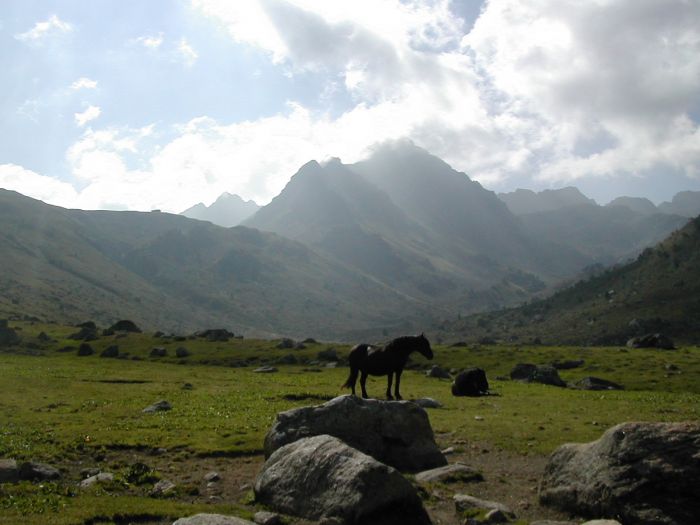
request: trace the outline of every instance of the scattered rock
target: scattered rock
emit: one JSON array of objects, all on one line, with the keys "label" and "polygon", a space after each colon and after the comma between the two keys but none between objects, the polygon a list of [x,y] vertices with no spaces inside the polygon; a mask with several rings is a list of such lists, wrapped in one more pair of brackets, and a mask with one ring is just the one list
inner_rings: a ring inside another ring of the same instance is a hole
[{"label": "scattered rock", "polygon": [[264,446],[266,458],[282,446],[301,438],[324,434],[335,436],[350,445],[382,462],[404,471],[416,472],[448,464],[437,446],[426,411],[411,401],[387,401],[361,398],[349,395],[333,398],[323,405],[303,407],[279,413],[275,422],[265,438]]},{"label": "scattered rock", "polygon": [[183,390],[193,390],[194,387],[193,386],[191,383],[184,383],[181,388]]},{"label": "scattered rock", "polygon": [[700,500],[697,496],[700,482],[700,422],[672,423],[624,423],[608,429],[598,441],[582,444],[567,444],[560,447],[551,455],[540,485],[539,496],[541,503],[584,516],[597,517],[604,515],[620,517],[624,523],[645,524],[694,524],[700,514]]},{"label": "scattered rock", "polygon": [[515,513],[507,506],[498,502],[484,500],[465,494],[455,494],[453,498],[457,511],[462,512],[474,509],[480,509],[489,511],[494,510],[499,510],[511,519],[515,519]]},{"label": "scattered rock", "polygon": [[19,467],[17,463],[14,459],[0,459],[0,483],[12,483],[20,481],[19,471]]},{"label": "scattered rock", "polygon": [[98,339],[97,329],[94,323],[89,324],[84,322],[79,331],[69,335],[67,339],[87,341],[92,341]]},{"label": "scattered rock", "polygon": [[80,471],[80,476],[84,479],[91,477],[100,473],[100,469],[96,467],[88,467],[90,468],[85,468]]},{"label": "scattered rock", "polygon": [[142,410],[143,413],[151,413],[159,411],[168,411],[172,409],[171,405],[168,401],[164,400],[159,400],[159,401],[147,407]]},{"label": "scattered rock", "polygon": [[254,525],[254,523],[237,517],[214,514],[202,513],[191,516],[192,517],[181,518],[175,521],[172,525]]},{"label": "scattered rock", "polygon": [[325,368],[337,368],[338,362],[329,362],[325,364]]},{"label": "scattered rock", "polygon": [[651,333],[640,336],[631,338],[627,341],[626,346],[632,348],[648,348],[671,349],[675,349],[673,341],[665,335],[661,333]]},{"label": "scattered rock", "polygon": [[47,464],[36,462],[25,462],[20,465],[19,470],[19,476],[21,480],[34,481],[52,480],[61,478],[61,474],[59,470],[52,466]]},{"label": "scattered rock", "polygon": [[280,340],[280,341],[276,346],[276,348],[281,349],[292,349],[295,347],[295,343],[292,339],[286,338],[284,338]]},{"label": "scattered rock", "polygon": [[489,386],[484,370],[479,368],[471,368],[459,373],[452,384],[451,391],[454,396],[478,396],[488,394]]},{"label": "scattered rock", "polygon": [[294,345],[294,349],[298,350],[302,350],[306,348],[306,346],[305,344],[301,342],[298,342]]},{"label": "scattered rock", "polygon": [[111,345],[106,348],[100,353],[100,357],[105,358],[114,358],[119,357],[119,347],[116,345]]},{"label": "scattered rock", "polygon": [[150,353],[150,357],[166,357],[167,355],[167,349],[163,347],[155,347],[151,349]]},{"label": "scattered rock", "polygon": [[303,340],[302,343],[307,344],[318,344],[318,340],[317,342],[314,338],[307,338]]},{"label": "scattered rock", "polygon": [[84,342],[82,343],[81,343],[77,351],[77,355],[80,356],[89,356],[94,354],[94,350],[89,343]]},{"label": "scattered rock", "polygon": [[338,361],[338,357],[337,352],[334,348],[328,348],[317,353],[317,358],[322,361]]},{"label": "scattered rock", "polygon": [[282,519],[278,514],[270,512],[264,511],[256,512],[253,519],[256,524],[261,525],[282,525]]},{"label": "scattered rock", "polygon": [[420,398],[411,401],[421,406],[419,407],[433,409],[438,408],[442,408],[443,405],[438,401],[432,398]]},{"label": "scattered rock", "polygon": [[539,520],[531,522],[530,521],[530,525],[578,525],[578,523],[576,522],[567,521],[547,520]]},{"label": "scattered rock", "polygon": [[479,472],[468,466],[460,463],[456,463],[421,472],[415,475],[416,482],[437,482],[446,483],[483,481],[483,475]]},{"label": "scattered rock", "polygon": [[596,519],[598,520],[593,520],[587,521],[581,524],[582,525],[621,525],[619,521],[615,520],[603,519]]},{"label": "scattered rock", "polygon": [[665,370],[668,371],[672,372],[676,372],[680,371],[680,369],[677,365],[670,363],[665,365]]},{"label": "scattered rock", "polygon": [[608,380],[590,376],[587,376],[571,384],[571,388],[586,390],[624,390],[623,386]]},{"label": "scattered rock", "polygon": [[110,482],[114,480],[114,474],[105,472],[101,472],[87,478],[83,480],[79,483],[80,488],[87,488],[96,484]]},{"label": "scattered rock", "polygon": [[498,509],[494,509],[488,512],[487,512],[482,523],[489,524],[506,523],[510,521],[510,518],[502,510]]},{"label": "scattered rock", "polygon": [[577,360],[553,361],[551,364],[555,369],[559,370],[563,370],[574,369],[583,366],[586,362],[582,359]]},{"label": "scattered rock", "polygon": [[467,343],[463,341],[459,341],[454,343],[453,343],[450,345],[449,346],[453,348],[466,347],[467,347]]},{"label": "scattered rock", "polygon": [[415,488],[396,470],[349,446],[337,438],[325,434],[297,440],[278,449],[268,458],[256,480],[254,488],[256,500],[279,512],[314,520],[326,517],[339,518],[342,525],[373,523],[413,525],[426,525],[430,522]]},{"label": "scattered rock", "polygon": [[221,479],[219,473],[215,471],[211,471],[206,474],[205,474],[203,479],[207,482],[216,482],[220,480]]},{"label": "scattered rock", "polygon": [[443,455],[450,455],[455,453],[455,447],[451,446],[446,448],[441,451]]},{"label": "scattered rock", "polygon": [[156,483],[150,493],[150,497],[163,497],[167,496],[171,494],[175,491],[176,487],[175,483],[171,482],[172,481],[166,479],[162,479]]},{"label": "scattered rock", "polygon": [[141,329],[132,321],[128,320],[120,320],[115,323],[106,330],[107,333],[104,335],[112,335],[117,332],[141,333]]},{"label": "scattered rock", "polygon": [[284,364],[288,365],[297,364],[298,362],[297,358],[293,355],[292,354],[288,354],[286,355],[281,357],[276,360],[275,362],[279,364]]},{"label": "scattered rock", "polygon": [[218,329],[209,329],[195,332],[195,337],[202,338],[206,339],[209,342],[228,342],[230,339],[235,337],[234,333],[222,328]]},{"label": "scattered rock", "polygon": [[278,371],[278,369],[272,366],[262,366],[253,370],[254,373],[273,373]]},{"label": "scattered rock", "polygon": [[184,347],[178,347],[175,352],[176,357],[180,358],[184,358],[189,356],[191,355],[188,349]]},{"label": "scattered rock", "polygon": [[432,365],[430,369],[426,372],[426,376],[432,378],[451,379],[450,373],[437,365]]},{"label": "scattered rock", "polygon": [[38,334],[37,339],[42,342],[48,342],[53,340],[43,331]]},{"label": "scattered rock", "polygon": [[522,364],[515,365],[510,374],[511,379],[520,380],[527,382],[533,382],[562,387],[567,385],[559,376],[556,368],[550,365],[544,365]]}]

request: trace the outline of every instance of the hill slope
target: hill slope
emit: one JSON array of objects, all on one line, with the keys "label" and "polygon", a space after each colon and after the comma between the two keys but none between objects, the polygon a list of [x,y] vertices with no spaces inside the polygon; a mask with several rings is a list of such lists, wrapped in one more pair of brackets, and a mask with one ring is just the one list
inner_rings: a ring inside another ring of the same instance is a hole
[{"label": "hill slope", "polygon": [[631,336],[639,333],[660,330],[681,341],[697,343],[700,339],[700,216],[653,248],[648,248],[632,263],[616,268],[566,289],[545,300],[534,302],[523,307],[473,316],[441,325],[441,331],[448,338],[477,340],[483,337],[526,342],[538,338],[547,343],[591,344],[595,343],[622,344]]},{"label": "hill slope", "polygon": [[244,227],[226,229],[206,223],[164,213],[96,212],[61,209],[0,189],[0,290],[0,314],[25,314],[71,323],[91,319],[106,325],[121,317],[133,319],[146,328],[183,331],[220,325],[254,334],[343,338],[355,330],[381,331],[415,315],[420,306],[353,270],[322,257],[300,243]]}]

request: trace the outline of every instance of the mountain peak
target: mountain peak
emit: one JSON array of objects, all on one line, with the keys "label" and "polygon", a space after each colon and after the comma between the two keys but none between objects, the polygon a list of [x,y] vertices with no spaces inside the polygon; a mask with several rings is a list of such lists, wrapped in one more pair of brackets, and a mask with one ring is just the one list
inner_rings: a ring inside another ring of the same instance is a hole
[{"label": "mountain peak", "polygon": [[568,186],[560,189],[549,189],[538,192],[525,189],[518,189],[513,192],[498,194],[499,199],[504,202],[511,212],[516,215],[521,215],[555,210],[572,206],[589,205],[597,206],[595,201],[587,197],[577,188],[572,186]]},{"label": "mountain peak", "polygon": [[179,214],[189,218],[208,221],[224,227],[231,227],[236,226],[256,212],[260,208],[253,200],[245,201],[236,194],[224,192],[208,207],[201,202],[184,211]]}]

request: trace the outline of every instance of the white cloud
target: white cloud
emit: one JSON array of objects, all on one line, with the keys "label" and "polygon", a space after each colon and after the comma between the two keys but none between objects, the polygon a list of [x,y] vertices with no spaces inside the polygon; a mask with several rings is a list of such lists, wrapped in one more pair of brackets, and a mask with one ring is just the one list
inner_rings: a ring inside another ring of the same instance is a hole
[{"label": "white cloud", "polygon": [[2,164],[0,167],[0,187],[9,190],[16,191],[25,195],[42,200],[48,203],[64,207],[73,207],[77,205],[78,194],[73,187],[69,184],[50,177],[41,175],[17,165],[11,164]]},{"label": "white cloud", "polygon": [[37,22],[33,28],[23,33],[15,35],[15,39],[29,43],[37,43],[41,41],[46,37],[54,34],[67,33],[73,31],[73,26],[69,23],[62,20],[56,15],[52,15],[45,21],[41,22]]},{"label": "white cloud", "polygon": [[91,105],[82,112],[80,113],[75,113],[74,116],[76,123],[79,127],[82,127],[89,122],[99,117],[101,113],[100,107]]},{"label": "white cloud", "polygon": [[70,87],[71,89],[76,91],[82,89],[95,89],[97,86],[97,81],[90,79],[86,77],[81,77],[72,83]]},{"label": "white cloud", "polygon": [[142,36],[135,39],[135,41],[143,46],[148,49],[157,49],[163,44],[164,38],[162,31],[157,35],[152,35]]},{"label": "white cloud", "polygon": [[184,64],[188,67],[192,67],[198,58],[198,55],[184,37],[179,41],[177,49],[181,59]]}]

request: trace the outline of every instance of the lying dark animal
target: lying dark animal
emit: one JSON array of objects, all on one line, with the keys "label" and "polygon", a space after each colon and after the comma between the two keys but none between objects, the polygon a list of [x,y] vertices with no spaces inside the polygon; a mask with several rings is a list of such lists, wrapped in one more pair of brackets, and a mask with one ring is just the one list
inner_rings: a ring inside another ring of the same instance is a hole
[{"label": "lying dark animal", "polygon": [[488,395],[489,385],[484,370],[479,368],[472,368],[464,371],[457,375],[452,385],[452,394],[455,396],[473,396]]},{"label": "lying dark animal", "polygon": [[[378,376],[387,375],[388,381],[386,395],[387,399],[402,399],[400,393],[400,378],[409,356],[412,352],[417,351],[428,359],[433,359],[433,354],[429,341],[422,333],[420,336],[406,336],[395,339],[382,347],[373,346],[366,344],[359,344],[352,348],[349,355],[349,365],[351,369],[350,375],[342,388],[350,388],[355,396],[355,386],[358,375],[361,371],[360,383],[362,391],[362,397],[367,399],[366,382],[369,374]],[[396,377],[394,395],[391,395],[392,378],[395,373]]]}]

